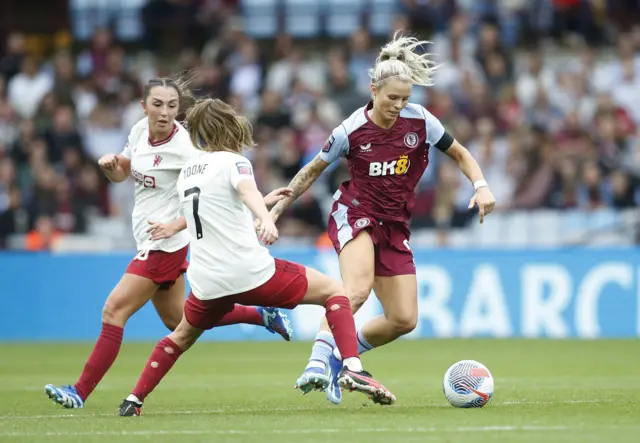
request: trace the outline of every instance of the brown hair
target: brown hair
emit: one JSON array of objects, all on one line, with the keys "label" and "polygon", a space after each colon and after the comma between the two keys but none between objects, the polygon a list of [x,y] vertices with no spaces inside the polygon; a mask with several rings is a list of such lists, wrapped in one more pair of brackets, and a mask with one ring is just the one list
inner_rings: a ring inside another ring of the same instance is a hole
[{"label": "brown hair", "polygon": [[193,144],[199,149],[206,151],[226,151],[239,153],[246,148],[252,148],[256,146],[252,134],[252,126],[246,117],[237,115],[234,109],[222,100],[208,98],[196,102],[194,106],[187,110],[186,121],[188,130]]},{"label": "brown hair", "polygon": [[148,81],[144,88],[143,95],[143,101],[146,102],[152,88],[158,86],[169,88],[173,88],[178,93],[179,101],[179,106],[178,115],[182,114],[192,107],[196,101],[188,87],[188,86],[192,79],[189,75],[182,75],[176,79],[168,78],[154,78]]}]

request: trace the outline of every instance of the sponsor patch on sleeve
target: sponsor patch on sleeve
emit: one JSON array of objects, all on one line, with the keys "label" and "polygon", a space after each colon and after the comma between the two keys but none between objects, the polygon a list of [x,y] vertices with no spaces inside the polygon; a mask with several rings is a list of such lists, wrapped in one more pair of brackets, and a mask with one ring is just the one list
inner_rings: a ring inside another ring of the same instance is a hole
[{"label": "sponsor patch on sleeve", "polygon": [[332,134],[327,140],[322,149],[322,153],[323,152],[327,153],[330,152],[332,146],[335,140],[335,138]]},{"label": "sponsor patch on sleeve", "polygon": [[239,174],[248,175],[252,176],[252,172],[251,167],[248,163],[243,162],[239,162],[235,164],[237,165],[236,166]]}]

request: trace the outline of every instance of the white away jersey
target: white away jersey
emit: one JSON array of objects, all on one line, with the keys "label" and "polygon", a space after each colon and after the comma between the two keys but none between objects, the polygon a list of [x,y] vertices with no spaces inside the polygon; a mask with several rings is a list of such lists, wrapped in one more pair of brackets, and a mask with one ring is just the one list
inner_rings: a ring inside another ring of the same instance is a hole
[{"label": "white away jersey", "polygon": [[179,209],[180,202],[176,190],[176,183],[182,167],[190,157],[197,155],[199,151],[193,146],[188,133],[178,122],[174,122],[174,129],[167,139],[152,143],[149,139],[148,119],[144,118],[133,127],[129,135],[128,142],[121,155],[131,159],[131,174],[135,181],[135,199],[132,217],[133,234],[139,251],[148,250],[160,250],[172,253],[188,245],[188,234],[183,231],[167,239],[152,241],[150,234],[146,232],[148,228],[148,221],[167,223],[172,221],[180,216]]},{"label": "white away jersey", "polygon": [[207,300],[244,292],[255,288],[267,282],[275,273],[275,263],[273,258],[265,247],[260,244],[253,226],[253,218],[249,209],[244,206],[236,190],[239,182],[243,180],[254,180],[251,163],[243,156],[229,152],[201,152],[198,157],[190,160],[183,168],[177,184],[182,211],[186,218],[190,240],[190,264],[187,275],[192,291],[197,298]]}]

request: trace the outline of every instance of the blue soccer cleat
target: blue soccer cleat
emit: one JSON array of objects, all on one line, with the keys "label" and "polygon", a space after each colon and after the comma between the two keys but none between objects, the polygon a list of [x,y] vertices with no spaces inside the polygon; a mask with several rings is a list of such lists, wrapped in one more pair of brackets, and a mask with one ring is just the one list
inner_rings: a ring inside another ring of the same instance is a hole
[{"label": "blue soccer cleat", "polygon": [[300,389],[304,395],[315,390],[321,391],[325,391],[330,383],[330,379],[323,369],[315,367],[307,368],[302,375],[298,378],[294,387],[296,389]]},{"label": "blue soccer cleat", "polygon": [[283,337],[286,341],[290,341],[293,335],[293,331],[287,316],[276,308],[269,308],[257,307],[258,313],[262,316],[265,328],[272,333],[276,333]]},{"label": "blue soccer cleat", "polygon": [[57,387],[51,384],[47,384],[45,387],[45,392],[49,398],[60,405],[65,408],[84,408],[84,401],[77,392],[74,386],[68,385],[61,385],[61,387]]},{"label": "blue soccer cleat", "polygon": [[342,361],[332,354],[330,358],[329,363],[327,367],[329,380],[330,382],[326,390],[326,396],[327,400],[336,405],[341,403],[342,397],[342,391],[340,386],[338,382],[339,375],[341,371],[343,366]]}]

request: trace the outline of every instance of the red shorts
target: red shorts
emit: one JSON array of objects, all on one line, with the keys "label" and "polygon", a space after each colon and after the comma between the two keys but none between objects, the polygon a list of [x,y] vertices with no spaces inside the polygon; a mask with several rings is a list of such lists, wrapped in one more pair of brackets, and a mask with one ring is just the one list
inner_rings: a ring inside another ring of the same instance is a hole
[{"label": "red shorts", "polygon": [[187,320],[193,327],[204,330],[208,330],[214,327],[222,317],[233,310],[235,304],[250,306],[274,307],[292,309],[299,305],[306,294],[308,286],[305,267],[299,264],[275,258],[275,273],[267,282],[256,288],[245,292],[209,300],[200,300],[191,292],[186,302],[185,309],[185,316]]},{"label": "red shorts", "polygon": [[407,223],[396,221],[380,221],[364,212],[349,207],[335,201],[328,224],[328,234],[338,255],[346,244],[364,230],[368,231],[374,243],[375,263],[375,276],[390,276],[412,274],[416,273],[413,254],[409,246],[410,230]]},{"label": "red shorts", "polygon": [[188,267],[188,262],[186,259],[188,251],[188,245],[183,248],[173,252],[168,252],[157,250],[149,251],[146,259],[141,259],[140,252],[130,263],[125,272],[147,278],[153,281],[163,289],[167,289],[171,287],[181,275],[185,273]]}]

